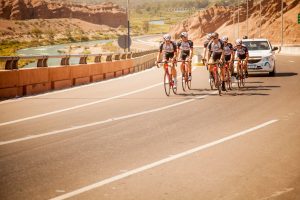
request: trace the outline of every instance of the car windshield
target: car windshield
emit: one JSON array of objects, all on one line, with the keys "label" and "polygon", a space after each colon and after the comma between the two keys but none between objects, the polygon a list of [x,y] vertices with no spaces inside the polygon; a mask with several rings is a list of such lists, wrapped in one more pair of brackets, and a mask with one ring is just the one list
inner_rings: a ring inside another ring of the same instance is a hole
[{"label": "car windshield", "polygon": [[249,49],[247,50],[270,50],[270,47],[268,42],[266,41],[246,41],[242,43]]}]

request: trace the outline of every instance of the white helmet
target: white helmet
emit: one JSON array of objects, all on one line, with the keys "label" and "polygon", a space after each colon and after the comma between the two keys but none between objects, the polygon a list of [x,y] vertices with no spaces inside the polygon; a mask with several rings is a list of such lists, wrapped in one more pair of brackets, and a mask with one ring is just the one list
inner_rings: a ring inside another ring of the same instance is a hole
[{"label": "white helmet", "polygon": [[163,36],[164,40],[170,41],[171,39],[171,35],[170,34],[166,34]]},{"label": "white helmet", "polygon": [[228,42],[228,37],[227,36],[223,36],[222,39],[223,42]]},{"label": "white helmet", "polygon": [[212,34],[212,33],[208,33],[206,37],[208,41],[209,39],[210,41]]},{"label": "white helmet", "polygon": [[184,37],[187,38],[188,37],[188,33],[186,32],[182,32],[180,35],[180,37]]},{"label": "white helmet", "polygon": [[236,45],[242,45],[242,40],[241,39],[237,39],[236,41]]}]

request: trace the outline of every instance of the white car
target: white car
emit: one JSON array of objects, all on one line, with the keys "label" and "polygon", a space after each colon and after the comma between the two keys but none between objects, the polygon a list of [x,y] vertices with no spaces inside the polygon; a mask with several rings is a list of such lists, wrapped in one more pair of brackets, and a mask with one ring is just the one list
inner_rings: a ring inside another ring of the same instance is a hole
[{"label": "white car", "polygon": [[[274,76],[276,72],[275,61],[275,51],[279,49],[276,47],[272,48],[272,46],[268,39],[243,39],[242,42],[248,49],[249,53],[248,67],[248,71],[249,73],[254,72],[268,72],[270,76]],[[236,71],[236,67],[237,63],[235,61],[235,73]]]}]

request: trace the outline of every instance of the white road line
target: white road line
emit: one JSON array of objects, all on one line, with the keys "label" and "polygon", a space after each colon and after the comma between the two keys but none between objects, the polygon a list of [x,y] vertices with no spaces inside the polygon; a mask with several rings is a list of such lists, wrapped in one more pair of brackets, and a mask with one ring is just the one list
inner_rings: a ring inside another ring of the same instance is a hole
[{"label": "white road line", "polygon": [[2,126],[14,124],[19,122],[23,122],[29,120],[35,119],[47,116],[64,112],[81,108],[105,102],[116,99],[134,94],[151,89],[160,85],[162,85],[162,83],[158,83],[147,87],[130,92],[119,95],[112,97],[96,101],[71,107],[64,109],[54,111],[46,113],[33,116],[19,119],[11,121],[0,123],[0,126]]},{"label": "white road line", "polygon": [[66,92],[80,89],[88,87],[90,87],[98,85],[105,84],[119,80],[125,79],[139,75],[140,75],[144,73],[149,72],[154,70],[154,68],[150,68],[143,71],[130,74],[116,78],[100,81],[102,82],[97,82],[84,85],[72,87],[73,88],[69,88],[56,91],[49,92],[42,94],[35,95],[26,97],[19,97],[21,98],[7,100],[0,102],[0,105],[3,104],[11,103],[21,101],[27,99],[33,99],[44,96],[56,94],[62,93]]},{"label": "white road line", "polygon": [[81,188],[57,197],[50,199],[51,200],[63,200],[68,198],[73,197],[86,192],[100,187],[111,183],[128,177],[145,171],[159,166],[175,160],[184,157],[188,156],[195,153],[209,148],[220,144],[234,139],[242,136],[257,130],[272,124],[279,121],[275,119],[246,130],[237,133],[212,142],[204,145],[199,146],[195,148],[189,150],[158,161],[129,171],[101,181],[95,183]]},{"label": "white road line", "polygon": [[[195,101],[197,99],[203,99],[209,95],[204,95],[206,96],[201,96],[191,99],[173,104],[159,108],[154,109],[137,113],[123,116],[119,117],[112,118],[105,120],[87,124],[79,126],[74,126],[70,128],[59,130],[49,132],[36,135],[33,135],[17,139],[6,141],[2,141],[0,142],[0,146],[15,143],[34,139],[63,133],[67,132],[81,129],[99,125],[108,123],[122,120],[136,117],[164,110],[179,106],[185,104]],[[212,92],[215,93],[217,92]]]},{"label": "white road line", "polygon": [[[0,123],[0,127],[2,126],[9,125],[17,123],[22,122],[29,120],[40,118],[47,116],[56,114],[64,112],[81,108],[89,106],[96,104],[105,102],[116,99],[120,98],[134,94],[148,90],[163,84],[164,83],[158,83],[147,87],[130,92],[119,95],[101,100],[75,106],[64,109],[54,111],[42,114],[36,115],[29,117],[19,119],[6,122]],[[196,70],[196,67],[193,67],[192,71]],[[179,79],[182,76],[178,76]]]}]

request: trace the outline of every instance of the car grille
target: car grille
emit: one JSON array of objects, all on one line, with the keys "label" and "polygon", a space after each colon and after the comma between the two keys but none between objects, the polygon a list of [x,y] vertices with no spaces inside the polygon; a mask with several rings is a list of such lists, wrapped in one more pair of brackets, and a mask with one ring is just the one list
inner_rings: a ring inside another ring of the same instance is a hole
[{"label": "car grille", "polygon": [[263,59],[260,57],[250,57],[248,61],[248,63],[257,63],[261,61]]}]

